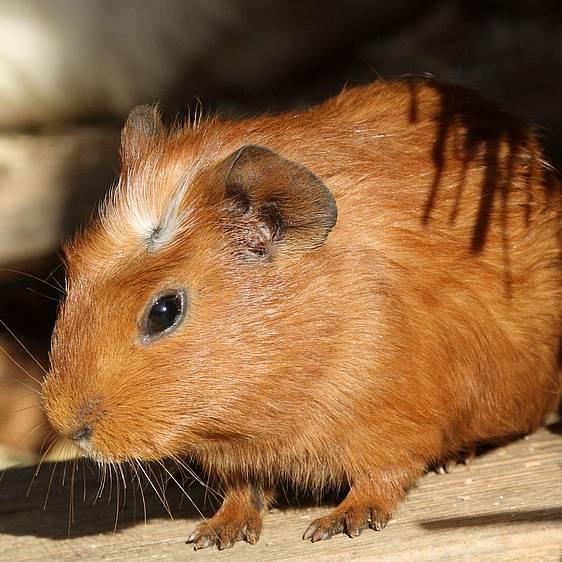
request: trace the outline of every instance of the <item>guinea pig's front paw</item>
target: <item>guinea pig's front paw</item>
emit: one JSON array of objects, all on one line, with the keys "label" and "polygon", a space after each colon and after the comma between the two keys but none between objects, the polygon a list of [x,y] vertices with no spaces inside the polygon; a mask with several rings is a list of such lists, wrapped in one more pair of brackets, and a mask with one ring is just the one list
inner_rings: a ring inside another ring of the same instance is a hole
[{"label": "guinea pig's front paw", "polygon": [[187,540],[187,543],[192,543],[195,550],[216,546],[221,550],[233,546],[235,542],[244,541],[253,545],[258,541],[262,528],[262,518],[267,509],[273,493],[271,488],[264,489],[261,485],[244,482],[227,482],[225,486],[225,494],[223,503],[217,513],[210,519],[200,524]]},{"label": "guinea pig's front paw", "polygon": [[329,539],[336,534],[344,533],[353,538],[359,536],[365,528],[370,528],[376,530],[382,530],[385,526],[390,516],[384,516],[379,513],[376,508],[353,506],[342,508],[338,507],[326,516],[317,519],[308,527],[303,535],[303,539],[309,539],[313,542]]},{"label": "guinea pig's front paw", "polygon": [[193,533],[187,538],[187,543],[192,543],[195,550],[216,546],[220,550],[232,547],[236,541],[244,541],[254,545],[258,540],[261,532],[262,524],[262,518],[260,512],[247,512],[236,514],[218,513],[208,521],[201,523]]}]

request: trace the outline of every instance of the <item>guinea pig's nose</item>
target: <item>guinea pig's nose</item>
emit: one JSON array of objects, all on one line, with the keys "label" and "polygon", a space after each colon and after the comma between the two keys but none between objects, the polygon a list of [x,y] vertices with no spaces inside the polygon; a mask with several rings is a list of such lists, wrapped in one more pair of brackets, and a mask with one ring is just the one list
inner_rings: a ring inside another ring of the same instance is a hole
[{"label": "guinea pig's nose", "polygon": [[93,432],[93,429],[91,425],[85,424],[77,430],[71,435],[72,440],[76,442],[83,442],[88,441],[91,436]]}]

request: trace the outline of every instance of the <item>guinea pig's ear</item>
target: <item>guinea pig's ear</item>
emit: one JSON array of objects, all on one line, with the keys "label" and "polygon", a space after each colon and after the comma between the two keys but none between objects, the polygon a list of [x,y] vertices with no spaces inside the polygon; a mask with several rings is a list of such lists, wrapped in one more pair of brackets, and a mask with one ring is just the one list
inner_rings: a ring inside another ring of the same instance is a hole
[{"label": "guinea pig's ear", "polygon": [[146,151],[163,132],[163,126],[158,108],[157,106],[147,105],[139,105],[132,110],[127,119],[121,134],[121,157],[123,164],[131,163],[139,160]]},{"label": "guinea pig's ear", "polygon": [[321,246],[337,221],[337,208],[333,195],[320,179],[306,167],[284,158],[270,149],[254,145],[246,145],[227,157],[218,167],[213,191],[226,216],[227,225],[236,238],[243,256],[247,258],[260,258],[269,257],[278,250],[301,253]]}]

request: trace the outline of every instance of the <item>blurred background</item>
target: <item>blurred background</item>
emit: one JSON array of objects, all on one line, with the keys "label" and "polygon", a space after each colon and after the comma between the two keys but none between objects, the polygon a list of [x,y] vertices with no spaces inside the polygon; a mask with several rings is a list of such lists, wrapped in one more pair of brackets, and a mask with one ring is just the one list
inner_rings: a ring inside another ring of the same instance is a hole
[{"label": "blurred background", "polygon": [[[537,124],[552,162],[560,166],[562,122],[562,2],[558,0],[474,0],[470,2],[411,0],[298,0],[0,0],[0,347],[0,466],[33,463],[52,438],[39,407],[38,388],[48,361],[48,343],[65,277],[58,258],[60,243],[88,220],[98,201],[115,180],[118,169],[117,153],[120,126],[129,110],[138,103],[159,101],[168,120],[199,112],[234,116],[304,107],[337,93],[343,86],[413,74],[429,74],[443,80],[465,84],[510,107],[518,115]],[[49,455],[56,459],[62,451],[55,447]]]}]

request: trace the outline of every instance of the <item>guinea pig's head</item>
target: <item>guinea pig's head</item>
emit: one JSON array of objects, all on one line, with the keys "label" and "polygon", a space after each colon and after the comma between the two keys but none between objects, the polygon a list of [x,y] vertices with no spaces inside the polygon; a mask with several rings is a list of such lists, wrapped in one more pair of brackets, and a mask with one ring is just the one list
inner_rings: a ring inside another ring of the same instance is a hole
[{"label": "guinea pig's head", "polygon": [[293,366],[284,357],[296,344],[286,337],[296,313],[294,303],[302,299],[298,273],[321,249],[338,216],[330,190],[309,169],[259,145],[223,141],[217,124],[201,125],[198,130],[166,131],[153,107],[142,106],[131,113],[122,134],[122,169],[119,183],[109,196],[95,222],[66,247],[67,289],[52,338],[51,368],[43,389],[44,406],[52,426],[62,435],[77,442],[86,454],[100,461],[148,460],[181,454],[215,440],[252,439],[257,433],[270,431],[264,421],[274,408],[283,409],[279,393],[292,393],[291,385],[281,379]]}]

